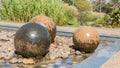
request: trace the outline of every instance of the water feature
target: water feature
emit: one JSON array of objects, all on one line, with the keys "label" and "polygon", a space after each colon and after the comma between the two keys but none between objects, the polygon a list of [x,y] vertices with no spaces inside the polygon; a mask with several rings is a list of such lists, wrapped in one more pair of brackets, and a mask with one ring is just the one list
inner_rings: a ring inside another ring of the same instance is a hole
[{"label": "water feature", "polygon": [[[14,54],[14,46],[13,42],[15,31],[0,30],[0,53],[1,51],[0,60],[0,64],[1,62],[0,66],[3,67],[7,67],[5,68],[9,67],[9,68],[11,67],[12,68],[16,67],[21,68],[36,68],[34,67],[43,68],[55,68],[57,66],[58,68],[62,67],[66,68],[64,67],[68,68],[66,67],[73,67],[87,58],[91,56],[92,56],[93,53],[86,53],[82,52],[72,49],[73,46],[72,37],[58,36],[56,36],[55,41],[55,43],[53,44],[51,44],[51,50],[50,50],[52,54],[53,55],[48,54],[48,58],[47,56],[46,59],[42,60],[42,62],[40,62],[33,64],[35,63],[31,64],[23,64],[26,63],[22,61],[26,58],[23,58],[22,56]],[[112,43],[111,41],[102,41],[102,39],[99,45],[99,46],[96,51],[101,50],[99,49],[105,48],[102,46],[106,46]],[[55,59],[50,59],[50,56],[55,57]],[[5,41],[3,43],[3,40],[7,40]],[[54,52],[55,54],[53,54]],[[56,54],[56,56],[54,55]],[[62,52],[64,53],[61,53]]]}]

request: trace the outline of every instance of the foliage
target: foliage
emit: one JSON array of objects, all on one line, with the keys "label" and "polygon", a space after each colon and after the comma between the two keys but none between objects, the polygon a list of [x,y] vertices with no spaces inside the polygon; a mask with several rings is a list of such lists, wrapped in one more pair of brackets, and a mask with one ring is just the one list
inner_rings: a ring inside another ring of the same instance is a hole
[{"label": "foliage", "polygon": [[120,8],[117,8],[113,10],[112,13],[108,14],[107,14],[103,17],[98,18],[92,25],[99,27],[104,27],[102,26],[107,27],[113,28],[116,27],[120,27]]},{"label": "foliage", "polygon": [[70,22],[75,18],[75,14],[73,13],[74,12],[68,9],[65,9],[63,5],[65,4],[60,0],[34,0],[36,1],[32,0],[23,0],[25,1],[21,0],[1,0],[3,1],[2,3],[1,16],[3,20],[9,20],[14,21],[25,22],[30,21],[28,20],[35,16],[39,14],[45,14],[45,15],[50,17],[59,25],[68,24],[68,22]]},{"label": "foliage", "polygon": [[79,15],[80,24],[83,25],[90,25],[90,22],[96,21],[98,17],[97,16],[92,14],[93,13],[87,12],[81,12],[83,13]]},{"label": "foliage", "polygon": [[117,1],[119,0],[111,0],[111,3],[106,3],[105,0],[96,0],[92,3],[93,5],[93,9],[96,13],[96,10],[98,12],[102,12],[107,14],[103,17],[98,18],[92,25],[100,27],[120,27],[120,16],[119,18],[120,12],[119,14],[120,10],[120,2]]},{"label": "foliage", "polygon": [[106,14],[104,17],[104,22],[105,20],[106,24],[111,24],[112,18],[111,19],[110,15]]},{"label": "foliage", "polygon": [[106,23],[113,26],[113,28],[115,24],[115,27],[120,26],[120,8],[117,8],[113,10],[112,13],[111,13],[107,15],[109,17],[105,18]]},{"label": "foliage", "polygon": [[102,7],[102,12],[109,14],[110,13],[113,11],[113,5],[108,3],[103,6]]},{"label": "foliage", "polygon": [[76,0],[75,2],[75,6],[76,6],[79,12],[78,20],[80,21],[80,25],[87,25],[87,22],[95,20],[95,17],[91,14],[91,10],[92,8],[90,4],[89,4],[87,0]]},{"label": "foliage", "polygon": [[70,4],[68,5],[73,5],[74,1],[73,3],[73,0],[61,0],[64,1],[66,3]]},{"label": "foliage", "polygon": [[105,26],[105,22],[104,17],[100,17],[95,21],[93,21],[95,22],[90,25],[94,26],[99,27],[104,27]]},{"label": "foliage", "polygon": [[77,0],[75,3],[75,5],[78,9],[79,13],[86,11],[90,11],[91,9],[91,7],[87,0]]},{"label": "foliage", "polygon": [[111,0],[111,4],[110,2],[106,3],[106,0],[95,0],[91,3],[93,4],[93,9],[94,11],[107,13],[107,14],[112,12],[114,9],[115,8],[116,8],[120,7],[120,2],[119,4],[118,0]]}]

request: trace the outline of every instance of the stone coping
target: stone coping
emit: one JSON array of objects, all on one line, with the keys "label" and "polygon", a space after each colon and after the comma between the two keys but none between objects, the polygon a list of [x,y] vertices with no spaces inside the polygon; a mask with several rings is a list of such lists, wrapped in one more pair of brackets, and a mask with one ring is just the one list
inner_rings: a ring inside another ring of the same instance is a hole
[{"label": "stone coping", "polygon": [[[102,40],[106,40],[115,41],[116,39],[120,39],[120,28],[103,28],[95,27],[94,26],[95,30],[96,28],[99,33]],[[58,33],[64,31],[69,33],[66,33],[70,36],[72,36],[74,31],[78,29],[78,28],[67,27],[61,26],[57,26],[57,34],[63,34],[64,36],[64,33]],[[18,27],[22,26],[22,25],[26,23],[22,23],[8,22],[0,22],[0,25],[6,25],[11,26],[15,26],[15,28]],[[82,26],[81,25],[81,27],[82,27]],[[107,38],[106,39],[106,37],[107,37]]]},{"label": "stone coping", "polygon": [[[114,35],[120,35],[120,28],[103,28],[95,27],[94,26],[95,30],[96,28],[100,35],[101,34]],[[21,26],[25,23],[21,23],[9,22],[0,22],[1,25],[5,25],[14,26]],[[73,31],[77,30],[78,28],[69,27],[61,26],[57,26],[57,29],[60,30]]]}]

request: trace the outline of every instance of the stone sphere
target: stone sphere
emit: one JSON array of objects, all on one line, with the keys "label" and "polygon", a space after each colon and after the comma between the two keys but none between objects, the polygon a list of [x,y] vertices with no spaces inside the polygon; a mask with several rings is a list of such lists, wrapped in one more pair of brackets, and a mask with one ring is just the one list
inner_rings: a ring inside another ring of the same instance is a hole
[{"label": "stone sphere", "polygon": [[38,15],[34,17],[29,21],[32,22],[36,22],[42,25],[47,28],[47,29],[50,34],[51,38],[51,42],[54,42],[54,39],[56,35],[56,25],[51,18],[50,18],[46,16],[41,14],[42,15]]},{"label": "stone sphere", "polygon": [[94,51],[97,47],[100,41],[99,34],[100,33],[96,32],[98,31],[93,28],[89,26],[84,26],[80,28],[74,32],[73,37],[73,42],[75,46],[75,48],[81,51],[88,52],[94,52]]},{"label": "stone sphere", "polygon": [[50,38],[51,40],[49,33],[46,28],[39,24],[32,22],[33,23],[29,23],[25,24],[21,27],[19,29],[16,33],[14,39],[14,46],[16,50],[16,53],[23,56],[24,57],[30,57],[43,56],[48,52],[50,45],[50,41],[51,43]]}]

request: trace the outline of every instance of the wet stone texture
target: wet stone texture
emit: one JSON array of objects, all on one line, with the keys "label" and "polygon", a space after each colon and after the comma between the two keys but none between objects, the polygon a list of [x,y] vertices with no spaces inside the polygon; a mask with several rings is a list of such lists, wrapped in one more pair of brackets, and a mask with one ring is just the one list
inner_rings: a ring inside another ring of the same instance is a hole
[{"label": "wet stone texture", "polygon": [[98,46],[100,41],[99,34],[97,30],[90,26],[84,26],[82,27],[81,27],[77,30],[74,32],[73,37],[73,41],[75,45],[76,48],[81,51],[90,52],[94,52],[94,51]]},{"label": "wet stone texture", "polygon": [[[15,54],[14,41],[14,37],[15,31],[1,30],[0,28],[0,55],[1,53],[0,58],[0,68],[4,67],[7,68],[55,68],[57,65],[57,68],[68,68],[72,67],[83,60],[87,58],[91,55],[93,54],[91,53],[87,53],[81,52],[77,50],[75,50],[73,45],[72,38],[73,37],[70,37],[56,36],[55,41],[54,43],[51,43],[48,54],[41,60],[38,60],[40,59],[36,57],[32,58],[24,58],[20,55]],[[102,46],[108,44],[110,44],[110,42],[107,42],[103,41],[99,44]],[[72,57],[69,56],[73,56],[73,59],[72,61]]]}]

